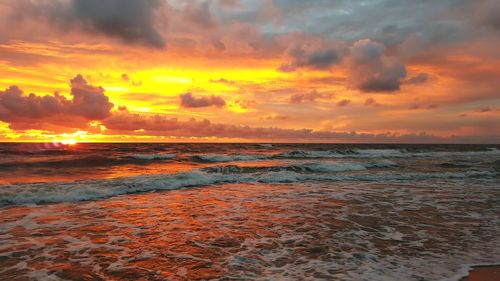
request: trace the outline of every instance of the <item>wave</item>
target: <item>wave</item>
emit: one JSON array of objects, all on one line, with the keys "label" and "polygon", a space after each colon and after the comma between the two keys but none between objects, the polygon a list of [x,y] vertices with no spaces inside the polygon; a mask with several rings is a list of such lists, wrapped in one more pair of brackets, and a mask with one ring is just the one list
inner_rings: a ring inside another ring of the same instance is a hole
[{"label": "wave", "polygon": [[42,158],[14,159],[14,161],[7,161],[0,163],[0,168],[10,169],[14,169],[20,167],[28,168],[33,167],[49,167],[53,168],[66,167],[64,168],[73,167],[80,167],[103,166],[110,166],[124,164],[130,160],[118,158],[111,158],[106,156],[96,155],[87,155],[85,156],[77,156],[58,158]]},{"label": "wave", "polygon": [[167,160],[171,159],[176,158],[177,155],[175,154],[134,154],[136,155],[132,155],[131,157],[138,160]]},{"label": "wave", "polygon": [[397,156],[402,157],[402,152],[397,150],[361,150],[327,151],[308,151],[298,150],[296,151],[292,151],[276,154],[267,155],[261,154],[236,154],[232,155],[224,154],[219,154],[197,155],[191,157],[192,161],[203,162],[227,162],[250,161],[262,160],[283,159],[292,159],[296,158],[300,159],[313,158],[380,158]]},{"label": "wave", "polygon": [[446,168],[467,168],[472,167],[469,165],[461,164],[446,162],[445,162],[438,164],[439,167]]},{"label": "wave", "polygon": [[246,173],[230,170],[235,168],[221,168],[209,170],[200,169],[172,174],[153,175],[111,179],[83,181],[63,183],[26,184],[0,186],[0,205],[11,205],[68,202],[103,199],[119,195],[164,190],[171,190],[191,187],[230,183],[266,183],[270,184],[291,183],[301,183],[311,181],[328,182],[343,181],[360,181],[380,183],[387,182],[403,182],[425,180],[446,179],[450,180],[454,179],[461,180],[472,178],[481,179],[498,177],[500,172],[494,171],[478,171],[435,173],[410,173],[406,174],[396,173],[382,173],[342,174],[330,173],[334,166],[317,166],[313,165],[308,167],[325,173],[308,173],[303,170],[285,169],[264,169]]},{"label": "wave", "polygon": [[494,169],[500,171],[500,160],[497,160],[493,162],[492,161],[491,165]]},{"label": "wave", "polygon": [[388,160],[381,160],[383,161],[371,162],[351,162],[329,163],[305,163],[292,165],[276,166],[241,166],[233,165],[208,167],[200,169],[201,170],[210,173],[234,174],[247,173],[277,172],[286,171],[290,171],[298,173],[331,173],[338,172],[361,171],[374,168],[389,168],[399,166],[395,163]]},{"label": "wave", "polygon": [[192,161],[203,162],[227,162],[250,161],[282,159],[309,159],[332,158],[374,159],[412,158],[435,158],[458,157],[491,156],[500,155],[500,150],[494,148],[481,151],[443,151],[411,152],[406,150],[394,149],[363,149],[341,150],[322,150],[316,151],[298,150],[269,155],[257,154],[234,154],[236,155],[220,154],[196,155],[191,157]]},{"label": "wave", "polygon": [[402,149],[364,149],[317,151],[304,151],[300,150],[287,152],[276,155],[279,158],[412,158],[416,157],[425,158],[458,157],[482,156],[493,155],[500,155],[500,150],[493,148],[487,150],[475,151],[437,151],[413,152]]},{"label": "wave", "polygon": [[[336,150],[297,150],[272,154],[194,154],[156,153],[137,153],[139,154],[105,152],[79,153],[67,151],[63,154],[44,157],[6,157],[0,160],[0,168],[9,169],[20,167],[77,167],[110,166],[130,164],[146,164],[151,161],[171,160],[200,162],[205,163],[217,163],[270,160],[303,159],[375,159],[379,160],[384,159],[402,159],[406,158],[429,159],[442,159],[444,163],[453,163],[451,164],[443,164],[442,167],[447,168],[457,165],[454,161],[458,159],[468,160],[473,159],[478,160],[482,157],[488,157],[490,158],[500,156],[500,150],[495,148],[491,148],[487,150],[469,151],[411,151],[403,149],[358,149]],[[497,159],[486,159],[486,161],[494,161]],[[493,164],[498,170],[499,164]]]},{"label": "wave", "polygon": [[264,147],[268,148],[273,147],[273,144],[265,143],[261,143],[263,144],[257,144],[257,146]]},{"label": "wave", "polygon": [[175,158],[177,154],[137,154],[124,157],[123,156],[103,155],[74,155],[66,157],[42,157],[38,158],[16,159],[0,161],[0,168],[9,169],[14,169],[18,167],[30,168],[43,167],[60,168],[58,167],[71,168],[88,167],[111,166],[131,164],[144,164],[144,161],[161,160],[167,160]]},{"label": "wave", "polygon": [[215,154],[208,154],[206,155],[196,155],[191,157],[192,160],[199,162],[228,162],[247,161],[264,160],[273,158],[273,156],[263,155],[245,155],[247,154],[237,155]]}]

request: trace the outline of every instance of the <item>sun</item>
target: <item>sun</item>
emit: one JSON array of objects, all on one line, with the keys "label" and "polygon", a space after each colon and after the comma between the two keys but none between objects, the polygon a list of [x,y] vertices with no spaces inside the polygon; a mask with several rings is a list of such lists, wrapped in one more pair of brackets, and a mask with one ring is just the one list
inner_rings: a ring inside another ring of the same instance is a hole
[{"label": "sun", "polygon": [[77,141],[74,139],[65,139],[61,141],[61,144],[66,145],[73,145],[77,144]]}]

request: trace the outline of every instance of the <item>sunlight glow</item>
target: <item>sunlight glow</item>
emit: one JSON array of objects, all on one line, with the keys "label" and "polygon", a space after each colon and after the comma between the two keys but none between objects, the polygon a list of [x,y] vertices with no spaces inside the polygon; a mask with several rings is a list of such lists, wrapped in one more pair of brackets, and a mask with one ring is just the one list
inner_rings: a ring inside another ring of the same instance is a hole
[{"label": "sunlight glow", "polygon": [[71,146],[77,144],[77,141],[74,139],[65,139],[60,142],[64,145],[69,145]]}]

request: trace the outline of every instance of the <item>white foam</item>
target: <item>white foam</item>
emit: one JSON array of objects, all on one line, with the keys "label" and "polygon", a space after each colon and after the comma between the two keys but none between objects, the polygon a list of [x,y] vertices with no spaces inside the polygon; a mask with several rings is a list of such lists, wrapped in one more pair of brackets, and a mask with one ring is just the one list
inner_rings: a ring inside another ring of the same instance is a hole
[{"label": "white foam", "polygon": [[306,164],[302,167],[309,167],[314,173],[310,173],[306,170],[293,170],[281,169],[255,172],[251,173],[235,173],[205,172],[201,170],[193,170],[189,172],[181,172],[173,174],[164,174],[111,179],[82,181],[61,183],[27,184],[0,186],[0,204],[16,204],[49,203],[73,201],[94,200],[125,194],[162,190],[169,190],[197,186],[202,186],[225,183],[252,183],[256,182],[275,183],[284,183],[314,181],[354,181],[383,182],[400,182],[435,179],[458,179],[496,177],[500,173],[493,171],[477,171],[434,173],[366,173],[350,175],[339,174],[335,172],[348,171],[359,171],[374,167],[381,167],[395,164],[389,161],[382,162],[354,163],[332,164]]},{"label": "white foam", "polygon": [[172,159],[176,157],[176,154],[135,154],[130,157],[140,160],[165,160]]},{"label": "white foam", "polygon": [[312,151],[302,150],[290,151],[273,155],[257,154],[218,154],[196,155],[193,157],[202,161],[211,162],[227,162],[250,161],[277,159],[315,159],[342,158],[365,159],[382,159],[405,158],[422,158],[426,159],[463,157],[467,158],[472,157],[495,156],[500,154],[500,150],[491,147],[489,150],[479,151],[444,151],[410,152],[405,150],[393,149],[357,149],[341,151],[329,150]]},{"label": "white foam", "polygon": [[396,149],[353,149],[355,150],[337,151],[304,151],[300,150],[287,152],[277,155],[277,157],[294,158],[389,158],[412,157],[408,154]]},{"label": "white foam", "polygon": [[303,168],[308,169],[315,172],[324,172],[322,173],[334,172],[360,171],[366,170],[372,168],[387,168],[397,166],[397,164],[389,160],[381,160],[383,161],[371,162],[340,162],[331,164],[329,163],[305,163],[298,166]]},{"label": "white foam", "polygon": [[288,158],[410,158],[414,157],[427,158],[460,157],[494,156],[500,155],[500,150],[495,148],[489,148],[488,150],[480,151],[438,151],[416,152],[409,152],[404,150],[394,149],[358,149],[342,151],[292,151],[279,154],[275,157]]},{"label": "white foam", "polygon": [[192,172],[183,172],[175,174],[148,176],[143,176],[103,180],[83,181],[66,183],[32,184],[4,186],[0,188],[0,203],[15,204],[46,203],[65,202],[91,200],[106,198],[118,195],[159,190],[168,190],[186,187],[212,184],[217,182],[216,176],[194,171]]},{"label": "white foam", "polygon": [[262,144],[258,144],[258,146],[265,147],[273,147],[273,145],[272,144],[264,143]]},{"label": "white foam", "polygon": [[236,155],[216,154],[210,154],[206,155],[199,155],[195,157],[203,161],[212,162],[225,162],[244,161],[251,161],[269,159],[270,157],[271,156],[263,155]]}]

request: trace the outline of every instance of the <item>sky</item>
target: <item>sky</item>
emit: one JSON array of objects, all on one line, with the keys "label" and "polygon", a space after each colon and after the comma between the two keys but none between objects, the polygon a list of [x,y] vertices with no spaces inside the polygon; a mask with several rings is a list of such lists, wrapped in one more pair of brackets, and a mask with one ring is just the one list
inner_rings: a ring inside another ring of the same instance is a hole
[{"label": "sky", "polygon": [[157,142],[331,142],[436,143],[500,143],[500,0],[377,0],[364,1],[334,0],[192,0],[0,0],[0,141]]}]

